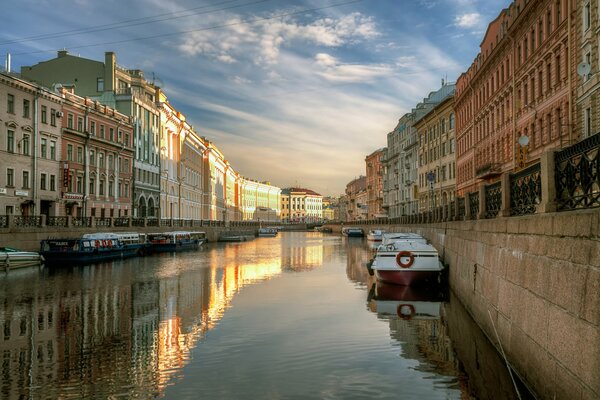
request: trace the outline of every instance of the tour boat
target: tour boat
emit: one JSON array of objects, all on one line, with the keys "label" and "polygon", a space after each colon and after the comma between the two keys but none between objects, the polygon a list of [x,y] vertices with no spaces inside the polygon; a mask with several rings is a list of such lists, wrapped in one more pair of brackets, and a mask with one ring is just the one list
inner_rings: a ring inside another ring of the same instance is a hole
[{"label": "tour boat", "polygon": [[147,238],[149,246],[149,251],[156,252],[171,252],[197,249],[200,245],[206,241],[206,234],[203,232],[177,231],[171,231],[173,232],[152,233],[148,234]]},{"label": "tour boat", "polygon": [[118,232],[114,233],[99,233],[85,234],[81,237],[84,239],[98,239],[100,240],[110,238],[117,238],[123,245],[125,249],[131,249],[135,250],[135,254],[139,255],[143,255],[146,251],[148,246],[146,236],[147,235],[143,233],[129,232]]},{"label": "tour boat", "polygon": [[102,234],[95,234],[94,238],[85,238],[49,239],[41,241],[41,249],[40,253],[44,258],[46,264],[57,264],[61,263],[72,264],[83,264],[135,256],[137,253],[137,248],[128,248],[120,241],[116,234],[106,233]]},{"label": "tour boat", "polygon": [[437,250],[423,238],[415,238],[411,240],[407,238],[389,242],[385,244],[380,245],[374,258],[368,267],[370,273],[374,273],[377,278],[382,281],[407,286],[439,283],[444,266],[440,260]]},{"label": "tour boat", "polygon": [[398,232],[394,233],[382,233],[382,246],[393,242],[400,241],[421,241],[425,243],[428,241],[419,234],[410,232]]},{"label": "tour boat", "polygon": [[274,237],[278,235],[277,229],[273,228],[259,228],[257,233],[258,237]]},{"label": "tour boat", "polygon": [[35,266],[40,266],[44,261],[43,256],[36,252],[28,252],[8,247],[0,247],[0,267],[6,271],[13,269]]},{"label": "tour boat", "polygon": [[370,230],[368,234],[367,235],[367,239],[368,241],[381,242],[382,240],[383,234],[386,232],[382,230]]},{"label": "tour boat", "polygon": [[361,228],[355,227],[346,227],[342,228],[342,234],[347,237],[364,237],[364,232]]}]

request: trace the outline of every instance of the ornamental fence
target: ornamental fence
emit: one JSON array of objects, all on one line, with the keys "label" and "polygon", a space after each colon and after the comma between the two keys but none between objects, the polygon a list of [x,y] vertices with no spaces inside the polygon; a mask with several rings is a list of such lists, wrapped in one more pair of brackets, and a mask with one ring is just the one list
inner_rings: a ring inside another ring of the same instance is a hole
[{"label": "ornamental fence", "polygon": [[479,191],[468,193],[463,197],[459,197],[446,205],[416,214],[393,218],[352,221],[344,222],[359,225],[398,224],[416,224],[438,222],[470,220],[501,217],[520,216],[546,212],[563,211],[600,207],[600,132],[571,146],[559,151],[546,153],[539,162],[517,172],[505,172],[499,181],[489,184],[481,184]]}]

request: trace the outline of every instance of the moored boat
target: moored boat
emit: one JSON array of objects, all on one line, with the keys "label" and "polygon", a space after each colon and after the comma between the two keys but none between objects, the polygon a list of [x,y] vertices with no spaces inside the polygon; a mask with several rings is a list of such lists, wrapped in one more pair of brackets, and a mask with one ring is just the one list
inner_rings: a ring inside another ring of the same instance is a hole
[{"label": "moored boat", "polygon": [[273,237],[277,236],[278,233],[276,228],[271,228],[267,227],[265,228],[259,228],[257,234],[258,237]]},{"label": "moored boat", "polygon": [[85,238],[49,239],[41,241],[41,249],[40,253],[44,258],[46,264],[84,264],[135,256],[138,250],[132,248],[126,248],[115,234],[106,233],[100,234],[94,238]]},{"label": "moored boat", "polygon": [[367,239],[368,241],[381,242],[382,240],[383,235],[385,234],[385,231],[381,230],[370,230],[368,234],[367,235]]},{"label": "moored boat", "polygon": [[123,244],[124,248],[128,250],[133,248],[134,252],[132,255],[143,255],[148,245],[146,238],[146,234],[142,233],[130,232],[118,232],[116,233],[99,233],[85,234],[81,237],[84,239],[90,239],[99,240],[111,238],[116,238]]},{"label": "moored boat", "polygon": [[344,227],[342,230],[342,234],[347,237],[364,237],[364,232],[361,228],[355,227]]},{"label": "moored boat", "polygon": [[39,253],[23,251],[9,247],[0,247],[0,268],[6,270],[36,266],[40,266],[44,262],[44,258]]},{"label": "moored boat", "polygon": [[154,252],[171,252],[197,249],[200,245],[206,241],[206,236],[204,232],[176,231],[171,232],[151,233],[147,234],[147,239],[149,246],[149,251]]},{"label": "moored boat", "polygon": [[423,238],[416,238],[413,240],[407,238],[380,245],[374,259],[369,267],[369,272],[373,271],[379,280],[390,283],[409,286],[413,285],[434,284],[439,283],[444,266],[439,259],[438,251]]}]

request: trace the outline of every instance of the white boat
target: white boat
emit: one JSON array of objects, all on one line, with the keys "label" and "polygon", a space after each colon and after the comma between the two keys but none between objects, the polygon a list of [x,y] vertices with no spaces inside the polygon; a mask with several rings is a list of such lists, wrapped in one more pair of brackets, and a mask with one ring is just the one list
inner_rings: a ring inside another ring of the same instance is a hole
[{"label": "white boat", "polygon": [[381,230],[370,230],[368,234],[367,235],[367,239],[368,241],[381,242],[382,240],[383,234],[384,236],[385,231]]},{"label": "white boat", "polygon": [[36,252],[28,252],[8,247],[0,247],[0,268],[2,268],[6,271],[13,269],[35,266],[40,266],[44,261],[43,256]]},{"label": "white boat", "polygon": [[397,232],[395,233],[384,233],[382,236],[382,243],[383,245],[398,241],[421,241],[425,243],[428,241],[420,235],[415,233],[409,232],[408,233],[404,232]]},{"label": "white boat", "polygon": [[431,284],[435,284],[439,283],[444,266],[441,262],[437,250],[423,238],[418,238],[409,238],[399,239],[381,244],[378,249],[375,257],[369,267],[369,273],[373,272],[379,280],[390,283],[409,286],[414,285]]},{"label": "white boat", "polygon": [[129,232],[117,232],[113,233],[99,233],[83,234],[82,239],[106,240],[115,239],[120,241],[125,249],[132,249],[134,250],[133,254],[143,255],[147,247],[148,247],[146,235],[145,233]]},{"label": "white boat", "polygon": [[262,237],[273,237],[277,236],[278,233],[276,228],[270,228],[266,227],[268,228],[259,228],[258,231],[257,236]]}]

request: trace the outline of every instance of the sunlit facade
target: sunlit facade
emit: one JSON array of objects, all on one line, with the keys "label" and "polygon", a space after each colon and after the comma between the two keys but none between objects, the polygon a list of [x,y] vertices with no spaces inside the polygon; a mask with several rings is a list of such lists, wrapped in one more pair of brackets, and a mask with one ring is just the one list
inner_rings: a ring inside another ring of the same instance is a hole
[{"label": "sunlit facade", "polygon": [[260,182],[240,177],[240,182],[242,197],[242,204],[241,208],[243,220],[264,221],[279,221],[281,216],[281,189],[271,185],[267,182]]},{"label": "sunlit facade", "polygon": [[282,221],[287,222],[320,222],[323,218],[323,196],[309,189],[301,188],[286,188],[281,190],[281,209]]}]

